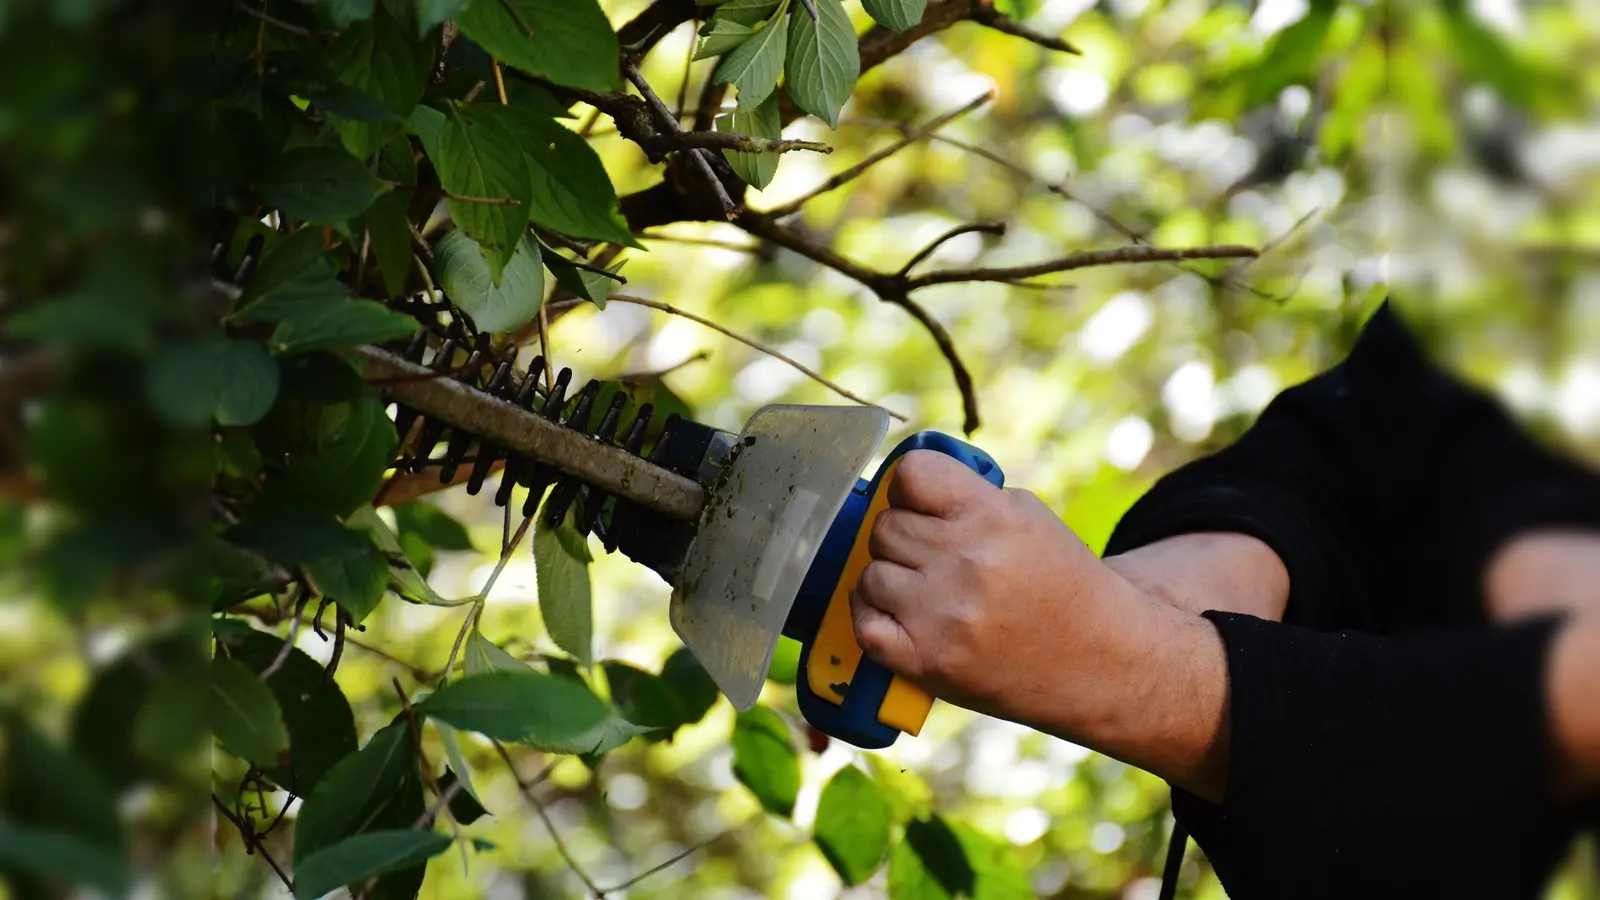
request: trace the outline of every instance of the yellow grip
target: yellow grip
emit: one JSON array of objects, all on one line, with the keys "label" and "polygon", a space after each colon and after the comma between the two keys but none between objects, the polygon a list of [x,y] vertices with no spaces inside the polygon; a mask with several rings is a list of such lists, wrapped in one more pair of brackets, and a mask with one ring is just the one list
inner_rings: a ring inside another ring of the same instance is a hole
[{"label": "yellow grip", "polygon": [[[878,515],[888,507],[887,490],[899,462],[896,458],[880,479],[824,614],[807,660],[807,676],[810,689],[816,696],[839,706],[857,671],[863,652],[856,642],[850,603],[850,596],[871,558],[868,549],[870,533]],[[933,698],[913,682],[895,674],[880,706],[877,717],[880,723],[914,736],[918,735],[931,708]]]}]

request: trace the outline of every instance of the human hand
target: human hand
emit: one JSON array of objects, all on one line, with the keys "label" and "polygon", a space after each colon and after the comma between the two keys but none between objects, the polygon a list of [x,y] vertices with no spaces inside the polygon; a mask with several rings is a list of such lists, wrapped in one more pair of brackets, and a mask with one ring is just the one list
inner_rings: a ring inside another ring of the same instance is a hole
[{"label": "human hand", "polygon": [[1130,666],[1142,663],[1152,627],[1154,603],[1110,569],[1030,491],[997,489],[953,458],[921,450],[902,456],[888,490],[889,507],[873,523],[868,546],[872,559],[863,572],[851,602],[857,642],[869,656],[949,702],[1069,736],[1088,733],[1096,722],[1117,714],[1128,698]]}]

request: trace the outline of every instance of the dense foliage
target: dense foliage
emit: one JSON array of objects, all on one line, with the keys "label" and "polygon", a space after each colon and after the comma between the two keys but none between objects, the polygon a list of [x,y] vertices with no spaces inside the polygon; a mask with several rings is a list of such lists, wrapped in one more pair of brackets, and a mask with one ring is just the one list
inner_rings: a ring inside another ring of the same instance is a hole
[{"label": "dense foliage", "polygon": [[[1097,547],[1124,508],[1162,470],[1240,431],[1274,391],[1334,359],[1376,300],[1395,289],[1446,354],[1507,395],[1553,438],[1587,448],[1599,432],[1598,130],[1600,20],[1560,4],[1531,4],[1509,24],[1455,0],[1410,4],[976,0],[266,0],[205,4],[36,1],[0,10],[0,131],[6,143],[0,446],[0,564],[5,616],[0,871],[13,898],[66,896],[73,886],[167,897],[426,897],[663,896],[1118,897],[1151,892],[1169,823],[1163,784],[1065,742],[939,705],[924,734],[883,753],[857,753],[807,728],[793,705],[794,645],[784,645],[759,706],[737,715],[666,626],[666,586],[566,523],[524,517],[524,488],[501,510],[429,461],[351,350],[426,338],[458,377],[482,383],[501,361],[545,390],[560,365],[644,403],[734,430],[763,402],[882,402],[910,429],[965,431]],[[1191,852],[1183,892],[1218,896],[1201,854]],[[1566,896],[1597,888],[1575,868]]]}]

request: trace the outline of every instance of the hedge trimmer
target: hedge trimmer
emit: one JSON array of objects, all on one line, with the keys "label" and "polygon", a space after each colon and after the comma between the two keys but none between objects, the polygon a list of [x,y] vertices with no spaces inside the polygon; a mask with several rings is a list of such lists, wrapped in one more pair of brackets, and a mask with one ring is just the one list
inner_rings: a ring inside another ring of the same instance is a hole
[{"label": "hedge trimmer", "polygon": [[818,730],[862,748],[887,748],[901,732],[918,735],[933,702],[928,693],[864,655],[855,641],[848,598],[868,559],[867,538],[900,455],[917,448],[947,453],[1000,487],[1004,476],[989,455],[937,431],[916,433],[897,444],[870,478],[860,477],[888,432],[889,414],[878,407],[773,405],[758,410],[737,434],[672,415],[657,424],[650,404],[643,404],[624,428],[625,390],[609,393],[595,380],[570,395],[572,372],[565,368],[541,391],[542,358],[518,376],[506,360],[489,369],[486,337],[467,347],[464,335],[446,338],[430,353],[426,328],[402,348],[358,350],[367,377],[396,405],[395,421],[403,452],[396,466],[414,471],[438,465],[442,483],[453,483],[471,455],[466,490],[477,495],[496,464],[504,464],[495,503],[509,505],[515,485],[529,489],[523,512],[556,525],[567,519],[580,532],[650,568],[673,586],[669,615],[675,631],[738,710],[748,710],[756,701],[781,635],[802,644],[796,685],[802,714]]}]

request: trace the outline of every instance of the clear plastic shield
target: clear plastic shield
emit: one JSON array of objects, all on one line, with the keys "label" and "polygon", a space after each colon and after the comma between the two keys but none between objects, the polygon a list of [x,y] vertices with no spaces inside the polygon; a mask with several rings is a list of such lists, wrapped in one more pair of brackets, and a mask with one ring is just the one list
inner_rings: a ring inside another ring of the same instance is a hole
[{"label": "clear plastic shield", "polygon": [[733,459],[709,499],[669,609],[673,628],[737,709],[748,710],[758,698],[778,640],[799,589],[827,531],[862,471],[887,434],[890,416],[882,408],[864,407],[774,405],[761,409],[746,423]]}]

